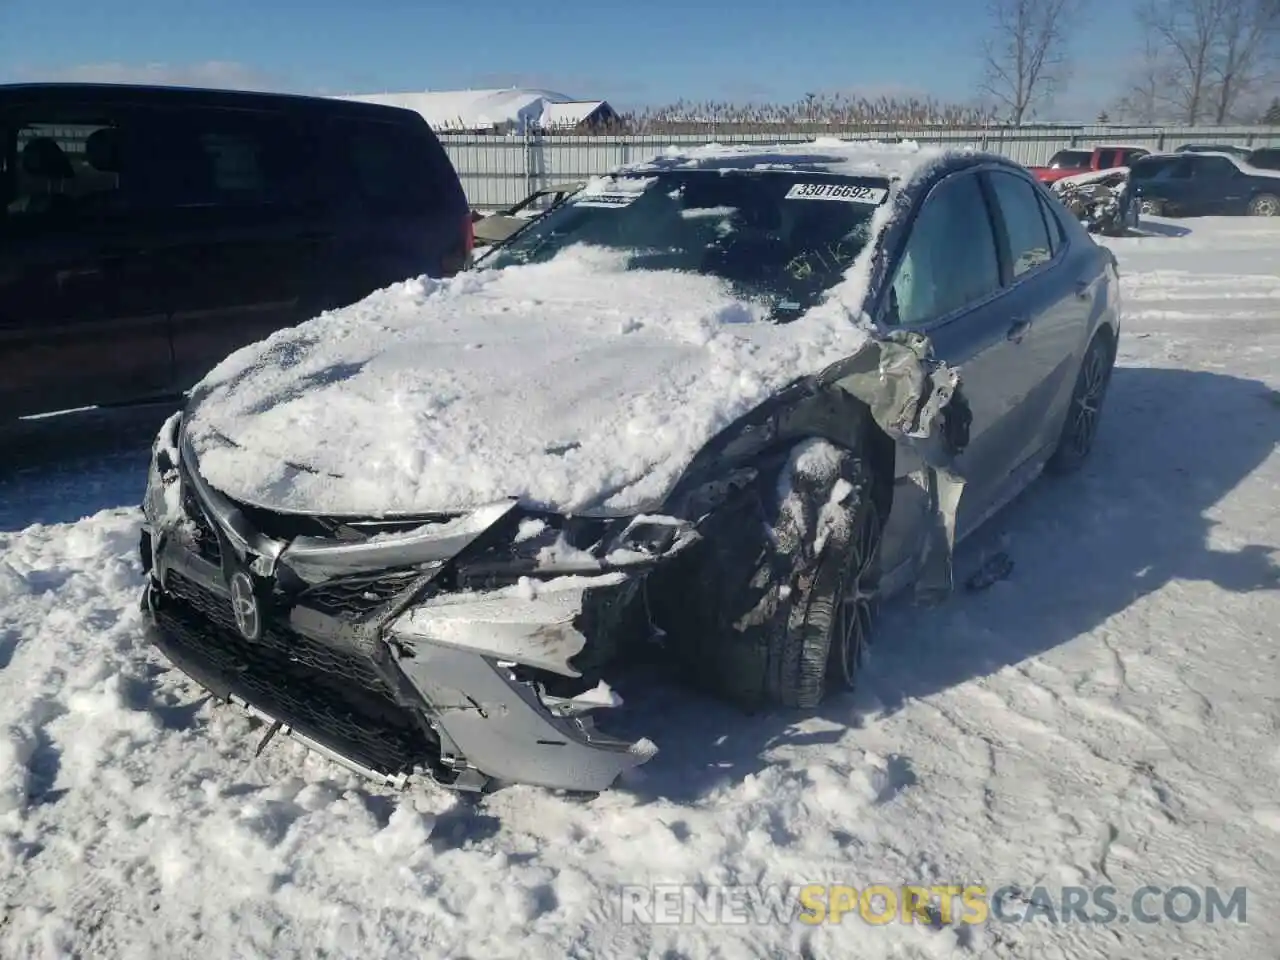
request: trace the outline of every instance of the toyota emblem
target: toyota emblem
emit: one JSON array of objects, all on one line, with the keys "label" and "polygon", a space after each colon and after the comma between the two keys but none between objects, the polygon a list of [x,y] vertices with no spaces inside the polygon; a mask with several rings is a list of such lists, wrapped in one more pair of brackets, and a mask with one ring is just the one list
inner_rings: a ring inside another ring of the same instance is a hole
[{"label": "toyota emblem", "polygon": [[238,629],[245,638],[251,641],[260,639],[262,631],[262,616],[259,602],[249,575],[242,571],[237,571],[231,576],[229,584],[232,612]]}]

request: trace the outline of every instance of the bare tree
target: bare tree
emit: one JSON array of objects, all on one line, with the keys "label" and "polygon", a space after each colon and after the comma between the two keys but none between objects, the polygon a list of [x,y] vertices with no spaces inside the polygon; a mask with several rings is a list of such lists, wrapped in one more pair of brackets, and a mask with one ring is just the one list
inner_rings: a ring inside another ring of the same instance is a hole
[{"label": "bare tree", "polygon": [[1207,121],[1221,124],[1231,119],[1244,98],[1259,91],[1275,65],[1280,31],[1280,0],[1144,0],[1139,8],[1139,23],[1157,45],[1158,57],[1163,65],[1162,96],[1173,107],[1178,119],[1191,124]]},{"label": "bare tree", "polygon": [[1029,118],[1039,104],[1048,100],[1067,78],[1069,69],[1067,54],[1069,34],[1083,0],[990,0],[991,34],[983,45],[983,91],[1002,107],[1010,124],[1019,125]]},{"label": "bare tree", "polygon": [[1227,121],[1242,97],[1252,93],[1270,70],[1280,32],[1280,0],[1224,0],[1225,8],[1222,19],[1222,34],[1213,64],[1213,77],[1216,84],[1214,111],[1215,122],[1221,124]]},{"label": "bare tree", "polygon": [[1147,32],[1143,51],[1140,61],[1131,71],[1126,88],[1116,105],[1115,112],[1124,120],[1131,123],[1154,124],[1169,118],[1172,109],[1169,100],[1171,70],[1166,56],[1152,34]]}]

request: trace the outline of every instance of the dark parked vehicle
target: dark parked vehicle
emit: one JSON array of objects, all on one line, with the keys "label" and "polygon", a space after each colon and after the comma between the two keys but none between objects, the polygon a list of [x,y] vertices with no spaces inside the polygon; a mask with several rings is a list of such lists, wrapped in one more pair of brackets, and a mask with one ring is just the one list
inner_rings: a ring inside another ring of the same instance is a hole
[{"label": "dark parked vehicle", "polygon": [[[420,772],[459,789],[480,790],[493,781],[598,791],[657,751],[647,739],[616,740],[592,726],[593,713],[619,706],[606,684],[637,650],[660,650],[670,663],[736,701],[807,707],[855,683],[877,600],[915,582],[918,597],[940,599],[951,589],[951,549],[1045,470],[1071,472],[1089,456],[1117,350],[1119,286],[1115,259],[1021,165],[990,155],[820,142],[749,148],[711,148],[621,169],[534,221],[439,298],[380,297],[238,354],[234,375],[208,380],[157,437],[147,487],[141,553],[149,634],[166,656],[224,701],[250,705],[272,724],[360,771],[395,783]],[[316,431],[282,435],[276,425],[309,422]],[[339,336],[358,318],[361,337]]]},{"label": "dark parked vehicle", "polygon": [[1247,159],[1251,152],[1251,148],[1227,144],[1185,144],[1178,147],[1175,152],[1180,153],[1222,153],[1242,159]]},{"label": "dark parked vehicle", "polygon": [[466,264],[472,244],[469,210],[457,174],[427,123],[414,112],[339,100],[253,93],[115,85],[41,84],[0,86],[0,419],[88,406],[118,404],[182,393],[231,351],[330,308],[352,303],[381,287],[416,274],[449,275]]},{"label": "dark parked vehicle", "polygon": [[1257,216],[1280,216],[1280,172],[1264,170],[1231,155],[1188,152],[1156,155],[1137,161],[1130,170],[1131,186],[1143,215],[1160,216],[1252,215]]}]

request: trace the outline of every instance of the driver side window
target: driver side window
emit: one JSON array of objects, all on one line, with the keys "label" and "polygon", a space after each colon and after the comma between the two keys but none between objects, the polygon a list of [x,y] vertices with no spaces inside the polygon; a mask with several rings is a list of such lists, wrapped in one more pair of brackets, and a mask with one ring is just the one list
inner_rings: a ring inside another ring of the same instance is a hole
[{"label": "driver side window", "polygon": [[892,282],[887,322],[895,326],[918,326],[937,320],[999,291],[1001,284],[995,237],[987,204],[976,174],[965,173],[949,178],[934,188],[914,222]]}]

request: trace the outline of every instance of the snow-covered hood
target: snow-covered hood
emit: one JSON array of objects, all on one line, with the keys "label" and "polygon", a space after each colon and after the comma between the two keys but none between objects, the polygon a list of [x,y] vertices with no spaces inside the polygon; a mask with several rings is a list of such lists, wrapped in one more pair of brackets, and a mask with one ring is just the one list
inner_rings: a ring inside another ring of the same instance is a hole
[{"label": "snow-covered hood", "polygon": [[762,308],[737,300],[723,283],[705,276],[625,270],[617,255],[572,249],[546,264],[464,274],[447,281],[414,280],[388,288],[355,305],[279,332],[226,358],[196,389],[183,427],[204,479],[234,499],[283,512],[376,516],[460,510],[507,498],[562,512],[632,513],[659,503],[706,441],[784,386],[859,351],[869,334],[851,320],[858,281],[847,280],[826,303],[788,325],[768,323]]}]

